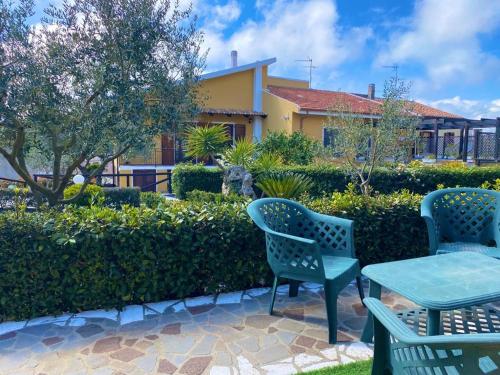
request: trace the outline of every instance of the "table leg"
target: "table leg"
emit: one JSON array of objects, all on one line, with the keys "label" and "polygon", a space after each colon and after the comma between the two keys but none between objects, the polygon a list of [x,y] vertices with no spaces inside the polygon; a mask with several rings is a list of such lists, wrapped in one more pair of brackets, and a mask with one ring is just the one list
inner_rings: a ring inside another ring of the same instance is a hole
[{"label": "table leg", "polygon": [[[371,343],[373,340],[373,318],[372,314],[368,310],[368,314],[366,323],[361,337],[361,341],[367,343]],[[370,279],[369,288],[369,296],[374,298],[381,299],[381,286],[377,283]]]},{"label": "table leg", "polygon": [[437,310],[428,309],[427,324],[427,335],[430,336],[439,335],[440,331],[440,312],[441,311]]}]

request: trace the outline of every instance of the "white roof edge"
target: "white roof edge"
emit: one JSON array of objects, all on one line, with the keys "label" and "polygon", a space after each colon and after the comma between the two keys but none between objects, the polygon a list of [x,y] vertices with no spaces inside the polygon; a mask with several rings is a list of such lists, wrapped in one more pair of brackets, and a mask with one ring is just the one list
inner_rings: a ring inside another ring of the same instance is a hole
[{"label": "white roof edge", "polygon": [[270,65],[276,62],[278,60],[275,58],[268,58],[270,59],[261,60],[251,63],[243,65],[230,68],[217,71],[208,73],[201,75],[201,80],[215,78],[227,75],[244,71],[256,68],[259,65]]},{"label": "white roof edge", "polygon": [[269,78],[274,78],[288,80],[293,81],[304,82],[309,83],[309,81],[307,80],[292,78],[285,77],[272,75],[268,75]]}]

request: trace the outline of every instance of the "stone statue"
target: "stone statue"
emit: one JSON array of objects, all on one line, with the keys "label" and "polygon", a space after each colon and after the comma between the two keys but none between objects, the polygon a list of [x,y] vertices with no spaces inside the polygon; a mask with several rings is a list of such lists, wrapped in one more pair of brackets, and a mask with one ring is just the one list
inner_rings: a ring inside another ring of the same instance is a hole
[{"label": "stone statue", "polygon": [[232,193],[236,194],[240,194],[251,197],[254,200],[256,196],[252,188],[253,180],[251,174],[242,167],[240,166],[231,166],[224,171],[222,190],[223,195],[227,195]]}]

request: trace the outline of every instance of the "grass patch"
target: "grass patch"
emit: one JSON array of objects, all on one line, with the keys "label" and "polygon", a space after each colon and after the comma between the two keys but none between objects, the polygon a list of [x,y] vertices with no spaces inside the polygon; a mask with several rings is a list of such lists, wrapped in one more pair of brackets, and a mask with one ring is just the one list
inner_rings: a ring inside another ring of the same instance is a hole
[{"label": "grass patch", "polygon": [[341,365],[322,369],[310,372],[304,374],[311,375],[369,375],[371,371],[371,367],[372,361],[368,360],[369,361],[360,361],[352,363],[345,365]]}]

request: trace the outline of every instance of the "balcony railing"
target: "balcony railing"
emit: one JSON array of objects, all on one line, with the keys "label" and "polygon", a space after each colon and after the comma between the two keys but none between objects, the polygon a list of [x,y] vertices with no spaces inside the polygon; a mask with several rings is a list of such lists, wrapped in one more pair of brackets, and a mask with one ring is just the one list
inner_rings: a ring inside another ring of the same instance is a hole
[{"label": "balcony railing", "polygon": [[[122,157],[120,160],[120,164],[125,165],[140,165],[163,166],[171,166],[183,162],[193,161],[198,162],[203,162],[200,160],[191,158],[186,156],[186,150],[177,148],[155,148],[141,153],[137,153],[134,155],[126,158]],[[204,163],[207,165],[212,165],[212,163]]]}]

